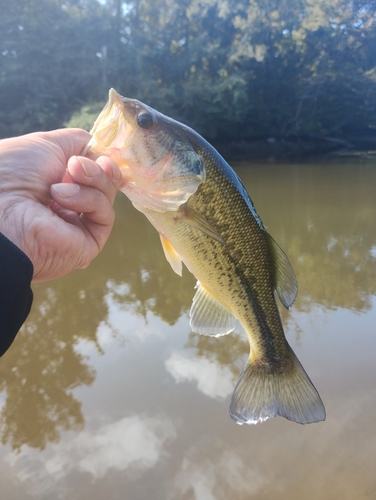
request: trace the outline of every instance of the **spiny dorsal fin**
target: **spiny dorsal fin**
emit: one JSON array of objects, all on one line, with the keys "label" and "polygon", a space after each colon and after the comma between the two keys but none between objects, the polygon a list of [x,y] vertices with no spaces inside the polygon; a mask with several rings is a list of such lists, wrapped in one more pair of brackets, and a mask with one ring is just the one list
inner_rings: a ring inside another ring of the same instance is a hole
[{"label": "spiny dorsal fin", "polygon": [[234,330],[235,326],[235,317],[211,295],[203,287],[198,281],[196,285],[197,290],[193,300],[190,312],[190,324],[192,331],[205,335],[212,336],[219,336],[227,334]]},{"label": "spiny dorsal fin", "polygon": [[297,295],[298,287],[296,277],[291,265],[286,255],[272,237],[267,233],[266,233],[270,248],[273,256],[276,280],[276,284],[275,288],[282,303],[287,309],[292,305]]},{"label": "spiny dorsal fin", "polygon": [[164,235],[160,234],[160,238],[166,259],[170,264],[173,270],[180,276],[182,276],[182,260],[178,253],[175,250],[170,242]]}]

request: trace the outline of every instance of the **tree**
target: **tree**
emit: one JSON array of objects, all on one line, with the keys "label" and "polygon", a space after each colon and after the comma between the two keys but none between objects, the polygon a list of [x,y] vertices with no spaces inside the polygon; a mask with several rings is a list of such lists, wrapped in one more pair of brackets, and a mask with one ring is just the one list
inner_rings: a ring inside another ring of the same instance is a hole
[{"label": "tree", "polygon": [[0,132],[2,136],[59,126],[79,104],[98,97],[98,85],[93,87],[92,82],[101,81],[101,73],[100,60],[96,55],[102,45],[106,30],[101,26],[100,11],[96,1],[88,1],[84,4],[97,9],[91,10],[78,6],[79,2],[64,3],[52,0],[22,0],[18,3],[1,1],[0,38],[1,55],[0,64]]}]

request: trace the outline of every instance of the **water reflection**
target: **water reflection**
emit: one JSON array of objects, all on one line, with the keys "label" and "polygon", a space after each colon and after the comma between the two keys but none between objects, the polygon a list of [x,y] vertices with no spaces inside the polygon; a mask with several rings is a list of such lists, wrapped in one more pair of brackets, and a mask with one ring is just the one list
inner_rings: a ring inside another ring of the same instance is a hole
[{"label": "water reflection", "polygon": [[221,366],[216,362],[201,358],[192,359],[183,353],[175,352],[165,362],[166,369],[173,377],[176,383],[187,381],[193,381],[197,382],[197,389],[207,396],[214,398],[224,399],[232,393],[236,380],[230,368],[226,366]]},{"label": "water reflection", "polygon": [[[376,233],[373,222],[376,218],[375,190],[376,186],[376,171],[373,164],[361,163],[355,165],[342,163],[333,164],[284,166],[262,165],[251,167],[238,165],[238,171],[250,192],[262,218],[273,236],[279,242],[291,261],[298,277],[299,291],[297,300],[294,306],[300,310],[308,310],[312,304],[320,304],[328,308],[342,307],[361,311],[370,309],[370,297],[376,293]],[[272,182],[264,183],[265,176]]]},{"label": "water reflection", "polygon": [[239,368],[243,368],[243,364],[238,360],[244,355],[249,355],[249,341],[243,333],[237,333],[236,329],[233,334],[224,336],[217,338],[199,335],[191,332],[189,335],[186,347],[195,349],[195,354],[198,358],[202,358],[210,360],[214,360],[221,366],[229,366],[233,367],[233,372],[238,374]]},{"label": "water reflection", "polygon": [[[42,449],[50,442],[57,442],[63,430],[83,431],[85,422],[81,404],[74,392],[75,388],[92,385],[96,375],[79,346],[84,341],[92,344],[100,355],[104,351],[105,339],[123,335],[126,350],[129,317],[143,316],[142,329],[139,324],[131,334],[150,340],[150,335],[162,339],[163,331],[148,326],[149,316],[158,317],[171,326],[190,308],[195,280],[187,271],[182,278],[175,275],[166,261],[156,232],[142,215],[135,211],[124,197],[120,196],[115,204],[118,215],[114,232],[104,251],[87,271],[77,272],[51,284],[35,285],[35,299],[31,315],[15,342],[0,364],[0,387],[4,400],[0,416],[2,442],[19,450],[23,444]],[[341,307],[361,312],[370,309],[372,296],[376,294],[376,232],[373,228],[376,215],[374,196],[376,185],[376,172],[373,166],[360,164],[356,168],[344,165],[314,166],[239,165],[238,170],[265,224],[289,256],[298,277],[299,293],[294,311],[308,311],[316,305],[333,309]],[[241,334],[216,339],[190,334],[183,349],[172,350],[162,362],[171,378],[180,384],[192,380],[204,395],[221,400],[231,393],[248,349],[248,342]],[[82,443],[90,436],[82,433],[73,448],[84,447],[81,456],[91,455],[95,464],[99,453],[90,450]],[[192,464],[186,462],[181,473],[180,492],[185,495],[184,478],[188,471],[200,481]],[[119,428],[133,427],[133,420],[123,420]],[[283,312],[285,324],[294,320],[290,313]],[[86,468],[97,473],[102,465],[98,464]],[[98,436],[107,436],[108,428],[103,427]],[[243,470],[238,462],[234,470]],[[173,436],[172,426],[167,434]],[[186,355],[190,350],[195,356]]]},{"label": "water reflection", "polygon": [[[3,443],[10,441],[13,448],[18,449],[26,443],[33,447],[43,449],[48,441],[58,441],[60,435],[59,430],[73,429],[77,431],[82,429],[84,424],[80,403],[72,396],[72,390],[81,384],[90,385],[95,377],[94,372],[74,349],[76,334],[67,325],[63,318],[68,311],[57,304],[59,291],[46,288],[37,300],[30,320],[21,331],[15,344],[1,360],[0,369],[0,389],[6,394],[5,401],[0,414],[0,421]],[[59,329],[63,329],[62,335]]]},{"label": "water reflection", "polygon": [[159,459],[166,442],[175,438],[176,434],[174,426],[168,417],[162,416],[149,417],[138,415],[123,418],[115,423],[102,425],[94,431],[85,430],[59,448],[51,457],[47,459],[44,465],[47,474],[58,480],[74,471],[80,471],[88,473],[97,479],[103,477],[110,470],[125,470],[129,468],[144,470],[154,467]]},{"label": "water reflection", "polygon": [[117,222],[111,240],[112,245],[111,251],[101,255],[102,270],[104,265],[107,278],[107,287],[113,301],[119,303],[122,307],[144,316],[148,310],[160,317],[169,324],[174,324],[178,319],[190,306],[192,298],[192,289],[195,283],[194,279],[188,272],[184,273],[182,278],[173,273],[163,254],[158,234],[141,213],[137,212],[125,198],[122,194],[117,200]]},{"label": "water reflection", "polygon": [[[214,338],[195,334],[191,332],[185,345],[185,351],[181,352],[173,352],[165,362],[166,369],[173,377],[177,383],[181,383],[185,381],[193,381],[197,383],[197,389],[207,396],[214,398],[223,399],[232,394],[234,388],[240,372],[244,364],[244,358],[249,352],[249,344],[245,335],[236,333],[218,338]],[[187,349],[195,351],[192,358]]]},{"label": "water reflection", "polygon": [[223,500],[231,498],[247,499],[251,498],[267,485],[270,481],[270,476],[259,470],[258,466],[247,462],[239,452],[229,449],[218,439],[213,442],[205,439],[197,443],[189,450],[188,455],[183,461],[174,482],[174,493],[169,499],[182,498],[201,500]]},{"label": "water reflection", "polygon": [[15,477],[27,484],[29,491],[38,498],[63,498],[62,492],[56,489],[56,484],[64,482],[68,478],[74,482],[74,476],[80,473],[88,474],[91,481],[98,481],[108,473],[130,471],[134,473],[141,472],[153,468],[159,460],[166,447],[176,436],[176,430],[170,419],[164,415],[158,415],[151,417],[144,415],[132,415],[111,423],[98,426],[92,426],[91,430],[86,430],[60,445],[51,447],[42,459],[31,449],[23,448],[17,455],[9,454],[5,457],[5,462],[9,464],[15,472]]}]

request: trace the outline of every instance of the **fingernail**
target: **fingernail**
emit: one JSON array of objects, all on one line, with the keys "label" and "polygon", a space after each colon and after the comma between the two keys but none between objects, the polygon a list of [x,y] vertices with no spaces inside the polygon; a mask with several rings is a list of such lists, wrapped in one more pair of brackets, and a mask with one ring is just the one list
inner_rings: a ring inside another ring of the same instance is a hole
[{"label": "fingernail", "polygon": [[51,186],[54,191],[60,196],[64,198],[68,198],[78,194],[79,190],[79,186],[77,184],[69,183],[58,183],[60,184],[55,184]]},{"label": "fingernail", "polygon": [[122,176],[120,169],[116,166],[112,166],[113,175],[113,179],[115,180],[119,180],[123,177]]},{"label": "fingernail", "polygon": [[80,162],[86,175],[86,176],[91,177],[97,176],[98,175],[100,171],[100,167],[93,161],[88,161],[90,162]]}]

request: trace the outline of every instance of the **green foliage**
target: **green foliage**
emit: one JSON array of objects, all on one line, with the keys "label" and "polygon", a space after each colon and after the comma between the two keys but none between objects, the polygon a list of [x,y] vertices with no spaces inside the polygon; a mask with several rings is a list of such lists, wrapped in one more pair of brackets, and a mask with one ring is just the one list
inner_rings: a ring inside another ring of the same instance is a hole
[{"label": "green foliage", "polygon": [[124,2],[120,0],[20,0],[16,3],[0,0],[0,137],[67,124],[90,128],[99,107],[90,105],[104,100],[111,85],[124,95],[142,100],[161,111],[189,124],[211,140],[224,141],[273,136],[285,137],[321,134],[346,138],[356,135],[373,134],[376,126],[376,50],[376,17],[373,2],[338,0],[138,0]]},{"label": "green foliage", "polygon": [[92,103],[87,105],[82,106],[79,110],[75,111],[67,122],[63,123],[65,127],[73,128],[77,127],[85,130],[90,131],[93,126],[94,122],[103,108],[105,104],[104,100],[103,102]]}]

